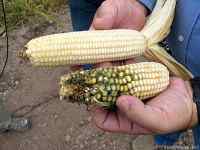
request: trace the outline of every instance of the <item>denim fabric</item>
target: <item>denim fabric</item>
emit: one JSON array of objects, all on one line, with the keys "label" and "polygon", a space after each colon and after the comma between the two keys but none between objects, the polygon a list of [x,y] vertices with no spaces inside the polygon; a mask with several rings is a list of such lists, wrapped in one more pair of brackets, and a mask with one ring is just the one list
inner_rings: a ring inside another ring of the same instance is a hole
[{"label": "denim fabric", "polygon": [[140,4],[141,3],[145,6],[147,6],[145,7],[149,9],[149,11],[152,11],[155,5],[156,1],[157,0],[139,0]]},{"label": "denim fabric", "polygon": [[69,2],[71,13],[72,22],[73,28],[75,31],[88,30],[93,19],[95,13],[97,9],[100,5],[103,0],[69,0]]},{"label": "denim fabric", "polygon": [[[200,58],[199,60],[200,54],[200,0],[177,0],[177,3],[175,17],[172,27],[171,32],[167,39],[168,44],[172,52],[172,56],[174,56],[178,61],[184,65],[196,76],[200,76]],[[88,30],[96,10],[100,5],[103,0],[70,0],[71,12],[74,30],[76,31],[81,30]],[[177,132],[168,134],[160,135],[155,135],[155,144],[161,144],[170,145],[174,144],[179,137],[182,132]],[[200,150],[200,126],[196,126],[198,127],[193,128],[193,132],[195,140],[195,144],[198,146],[198,150]],[[156,0],[138,0],[143,4],[151,11],[153,8]],[[91,66],[85,65],[86,69],[90,68]]]},{"label": "denim fabric", "polygon": [[154,136],[155,142],[156,144],[161,145],[173,145],[177,140],[180,136],[181,134],[181,132],[175,132],[177,133],[172,133],[161,135],[156,135]]}]

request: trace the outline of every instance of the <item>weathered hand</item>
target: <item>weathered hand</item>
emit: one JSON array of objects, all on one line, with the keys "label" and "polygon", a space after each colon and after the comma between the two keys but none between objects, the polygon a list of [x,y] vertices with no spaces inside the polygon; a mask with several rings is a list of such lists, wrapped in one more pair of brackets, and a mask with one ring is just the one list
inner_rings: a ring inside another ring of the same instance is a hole
[{"label": "weathered hand", "polygon": [[136,0],[105,0],[99,8],[96,13],[92,24],[91,27],[91,29],[108,29],[121,28],[130,29],[141,30],[145,23],[147,12],[146,8]]},{"label": "weathered hand", "polygon": [[122,96],[118,99],[117,104],[118,110],[115,112],[110,112],[101,108],[98,108],[92,111],[93,115],[93,119],[97,126],[102,129],[108,131],[113,132],[117,132],[135,134],[152,134],[157,133],[162,134],[185,129],[194,125],[197,123],[197,118],[196,105],[193,103],[192,98],[191,90],[189,85],[180,79],[176,78],[172,78],[168,89],[156,97],[150,100],[145,104],[140,100],[134,97],[128,96]]}]

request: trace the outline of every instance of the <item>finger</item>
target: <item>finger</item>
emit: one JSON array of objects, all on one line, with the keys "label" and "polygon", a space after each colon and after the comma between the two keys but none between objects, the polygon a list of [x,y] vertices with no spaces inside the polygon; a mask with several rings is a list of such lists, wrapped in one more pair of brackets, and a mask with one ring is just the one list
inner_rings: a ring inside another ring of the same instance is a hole
[{"label": "finger", "polygon": [[132,126],[131,131],[128,133],[136,135],[142,135],[140,134],[147,135],[155,133],[150,130],[139,125],[135,123],[133,123]]},{"label": "finger", "polygon": [[84,65],[74,65],[70,66],[70,69],[73,71],[82,70],[86,70],[93,69],[94,65],[93,67],[93,64],[86,64]]},{"label": "finger", "polygon": [[110,112],[100,108],[95,110],[93,114],[94,121],[97,126],[98,127],[106,131],[113,132],[130,133],[132,129],[131,127],[131,123],[126,116],[124,116],[118,112]]},{"label": "finger", "polygon": [[116,131],[118,130],[116,129],[119,129],[118,123],[112,112],[110,112],[101,108],[99,108],[95,110],[93,114],[93,119],[97,127],[103,130],[111,132]]},{"label": "finger", "polygon": [[153,133],[150,130],[146,129],[139,125],[130,121],[125,114],[121,112],[118,109],[117,113],[118,111],[117,115],[118,113],[118,118],[119,124],[118,122],[119,126],[119,130],[118,128],[115,132],[127,133],[132,134],[148,134]]},{"label": "finger", "polygon": [[[143,127],[152,131],[158,131],[162,129],[161,127],[165,126],[165,124],[167,121],[165,114],[161,109],[152,107],[148,105],[144,105],[144,103],[140,100],[134,97],[128,96],[122,96],[118,99],[117,104],[118,108],[124,113],[125,113],[128,118],[133,122],[134,122]],[[159,121],[159,125],[158,123]]]},{"label": "finger", "polygon": [[132,64],[136,63],[135,59],[133,58],[129,59],[127,59],[125,63],[128,64]]},{"label": "finger", "polygon": [[110,1],[106,1],[102,3],[102,4],[97,11],[93,20],[91,27],[91,29],[97,29],[95,30],[102,29],[111,29],[113,27],[115,18],[116,16],[116,11],[115,7],[113,7],[112,3]]},{"label": "finger", "polygon": [[[142,4],[136,1],[133,1],[134,4],[132,6],[131,4],[129,8],[126,9],[131,9],[128,12],[130,11],[131,12],[126,14],[126,16],[120,16],[120,14],[123,15],[123,13],[119,13],[119,18],[124,18],[119,20],[118,25],[122,28],[131,29],[140,31],[143,27],[145,22],[143,22],[147,19],[145,19],[146,9],[141,5]],[[132,12],[133,12],[134,9],[135,10],[134,13],[130,13]],[[139,10],[144,10],[142,11],[137,11]],[[141,13],[142,12],[144,13]]]},{"label": "finger", "polygon": [[73,65],[71,67],[70,65],[70,69],[73,71],[80,70],[82,69],[82,65]]},{"label": "finger", "polygon": [[96,64],[95,63],[95,68],[98,68],[103,67],[103,68],[112,66],[112,62],[104,62]]},{"label": "finger", "polygon": [[119,60],[117,61],[112,61],[112,65],[115,66],[120,66],[125,65],[125,60]]},{"label": "finger", "polygon": [[111,132],[123,133],[134,134],[148,134],[152,133],[151,131],[144,128],[136,124],[131,123],[126,116],[118,111],[119,112],[109,112],[103,109],[100,108],[95,110],[93,114],[94,114],[93,117],[94,121],[97,126],[98,127],[103,130]]},{"label": "finger", "polygon": [[183,80],[179,79],[181,78],[175,77],[171,77],[170,80],[170,88],[175,89],[173,88],[177,88],[184,85],[182,84],[184,83]]},{"label": "finger", "polygon": [[136,61],[132,58],[133,59],[129,59],[123,60],[113,61],[112,64],[114,66],[119,66],[131,64],[135,63]]}]

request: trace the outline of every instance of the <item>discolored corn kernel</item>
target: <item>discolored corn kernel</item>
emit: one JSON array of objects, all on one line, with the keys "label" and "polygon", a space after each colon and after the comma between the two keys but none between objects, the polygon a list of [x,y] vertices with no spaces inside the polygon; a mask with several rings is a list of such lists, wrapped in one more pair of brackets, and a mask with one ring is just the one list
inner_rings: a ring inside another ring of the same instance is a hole
[{"label": "discolored corn kernel", "polygon": [[113,79],[115,80],[115,84],[119,84],[119,79],[117,78]]},{"label": "discolored corn kernel", "polygon": [[109,80],[107,76],[105,77],[103,77],[104,84],[105,83],[109,81]]},{"label": "discolored corn kernel", "polygon": [[113,97],[109,96],[107,100],[109,102],[113,101]]},{"label": "discolored corn kernel", "polygon": [[126,78],[123,78],[122,81],[123,84],[127,84],[127,82]]},{"label": "discolored corn kernel", "polygon": [[111,85],[111,87],[112,91],[116,91],[117,89],[118,88],[114,85]]},{"label": "discolored corn kernel", "polygon": [[119,79],[119,84],[122,85],[123,83],[123,79]]},{"label": "discolored corn kernel", "polygon": [[108,91],[102,91],[102,96],[108,96]]},{"label": "discolored corn kernel", "polygon": [[128,83],[127,85],[129,89],[132,89],[133,87],[131,83]]},{"label": "discolored corn kernel", "polygon": [[111,91],[112,90],[110,85],[107,85],[106,88],[107,91]]},{"label": "discolored corn kernel", "polygon": [[119,75],[120,78],[123,78],[124,77],[124,73],[122,72],[120,72]]},{"label": "discolored corn kernel", "polygon": [[130,83],[132,80],[130,76],[125,76],[126,81]]},{"label": "discolored corn kernel", "polygon": [[102,82],[103,80],[103,76],[99,76],[98,78],[98,82]]},{"label": "discolored corn kernel", "polygon": [[109,84],[114,84],[114,82],[115,82],[113,78],[110,78],[109,80]]},{"label": "discolored corn kernel", "polygon": [[126,75],[129,75],[130,74],[130,70],[126,69],[125,72]]},{"label": "discolored corn kernel", "polygon": [[127,92],[128,90],[128,86],[126,85],[124,85],[124,92]]},{"label": "discolored corn kernel", "polygon": [[98,101],[101,97],[101,94],[99,93],[97,94],[96,95],[96,99],[98,99]]}]

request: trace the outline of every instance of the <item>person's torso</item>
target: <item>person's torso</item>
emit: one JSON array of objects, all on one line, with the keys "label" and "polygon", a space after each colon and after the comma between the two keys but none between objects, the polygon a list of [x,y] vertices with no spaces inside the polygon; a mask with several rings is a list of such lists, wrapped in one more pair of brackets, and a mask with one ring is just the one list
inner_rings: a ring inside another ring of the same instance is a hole
[{"label": "person's torso", "polygon": [[200,0],[177,0],[176,10],[175,17],[172,27],[170,35],[169,35],[167,40],[170,48],[171,48],[172,54],[177,60],[188,67],[188,68],[195,76],[200,75]]}]

